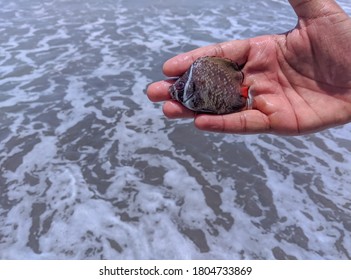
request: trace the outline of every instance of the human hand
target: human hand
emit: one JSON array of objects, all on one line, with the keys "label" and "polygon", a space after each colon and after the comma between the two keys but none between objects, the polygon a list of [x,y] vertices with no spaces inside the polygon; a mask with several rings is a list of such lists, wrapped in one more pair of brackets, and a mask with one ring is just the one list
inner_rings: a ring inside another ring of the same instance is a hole
[{"label": "human hand", "polygon": [[253,109],[231,114],[221,115],[196,114],[170,98],[168,91],[171,82],[162,81],[151,84],[147,90],[148,98],[155,102],[166,101],[163,108],[164,114],[170,118],[195,118],[195,126],[202,130],[231,133],[272,133],[290,135],[295,135],[317,131],[351,121],[351,58],[350,54],[351,36],[351,18],[332,0],[289,0],[298,16],[298,25],[292,30],[284,34],[263,36],[244,40],[236,40],[197,49],[187,53],[181,54],[165,62],[163,70],[167,76],[179,76],[187,70],[196,58],[203,56],[212,56],[225,57],[244,65],[243,71],[245,76],[244,84],[249,86],[254,97]]}]

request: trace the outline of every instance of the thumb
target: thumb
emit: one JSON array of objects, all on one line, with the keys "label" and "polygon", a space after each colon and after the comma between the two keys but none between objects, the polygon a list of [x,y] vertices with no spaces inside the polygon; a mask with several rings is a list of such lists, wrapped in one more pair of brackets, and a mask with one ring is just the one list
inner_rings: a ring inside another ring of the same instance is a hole
[{"label": "thumb", "polygon": [[241,65],[246,63],[250,47],[249,40],[234,40],[228,42],[220,43],[199,48],[186,53],[180,54],[166,61],[163,66],[163,71],[166,76],[178,76],[184,73],[197,58],[204,56],[208,56],[223,57],[228,58],[236,62]]},{"label": "thumb", "polygon": [[290,5],[292,6],[295,12],[299,18],[306,19],[313,19],[341,12],[344,13],[344,12],[340,6],[333,0],[289,0]]}]

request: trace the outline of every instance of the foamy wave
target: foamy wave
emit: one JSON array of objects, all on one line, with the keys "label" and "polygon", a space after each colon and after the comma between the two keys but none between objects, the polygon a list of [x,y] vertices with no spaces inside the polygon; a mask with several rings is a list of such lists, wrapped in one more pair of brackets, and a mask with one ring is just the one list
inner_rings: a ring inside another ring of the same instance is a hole
[{"label": "foamy wave", "polygon": [[211,134],[195,130],[190,120],[166,120],[162,114],[161,105],[151,103],[144,94],[147,83],[162,79],[162,63],[171,56],[196,47],[226,40],[287,31],[294,26],[296,19],[292,10],[285,1],[245,2],[227,4],[227,1],[206,1],[201,4],[180,0],[185,5],[174,5],[168,1],[159,2],[129,1],[58,1],[51,2],[23,1],[4,3],[0,9],[1,32],[0,85],[0,126],[0,180],[2,187],[0,194],[0,258],[7,259],[219,259],[351,259],[350,140],[350,125],[307,136],[297,137],[278,137],[269,135],[245,136]]}]

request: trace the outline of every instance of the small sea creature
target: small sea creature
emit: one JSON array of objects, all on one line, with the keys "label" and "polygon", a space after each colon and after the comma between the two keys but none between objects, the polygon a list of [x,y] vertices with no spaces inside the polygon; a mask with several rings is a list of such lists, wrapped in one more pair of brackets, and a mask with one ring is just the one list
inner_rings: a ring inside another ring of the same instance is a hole
[{"label": "small sea creature", "polygon": [[216,114],[224,114],[236,112],[251,108],[252,100],[247,86],[243,86],[244,75],[238,64],[228,59],[216,57],[199,57],[182,76],[178,78],[174,84],[169,87],[169,92],[173,100],[177,100],[190,110],[197,112]]}]

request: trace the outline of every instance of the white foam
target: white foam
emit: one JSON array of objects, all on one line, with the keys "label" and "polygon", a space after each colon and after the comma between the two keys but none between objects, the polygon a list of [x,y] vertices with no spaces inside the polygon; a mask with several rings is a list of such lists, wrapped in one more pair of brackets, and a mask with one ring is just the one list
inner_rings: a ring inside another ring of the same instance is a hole
[{"label": "white foam", "polygon": [[206,1],[202,4],[183,1],[185,6],[164,2],[158,7],[144,1],[102,1],[90,1],[80,4],[67,1],[63,4],[38,3],[34,0],[20,6],[16,3],[6,3],[0,9],[0,16],[7,13],[15,15],[1,26],[4,41],[0,48],[0,69],[3,74],[0,85],[6,95],[0,100],[1,136],[0,153],[1,179],[4,183],[0,213],[0,258],[61,259],[158,259],[205,259],[276,258],[273,248],[281,248],[287,255],[308,259],[347,259],[351,255],[348,222],[351,192],[350,151],[350,124],[314,135],[297,137],[219,135],[195,130],[190,120],[166,120],[159,105],[149,101],[145,94],[146,84],[162,78],[162,62],[175,54],[200,46],[231,39],[285,31],[295,25],[296,18],[286,1],[265,1],[269,13],[262,13],[259,9],[261,2],[234,3]]}]

